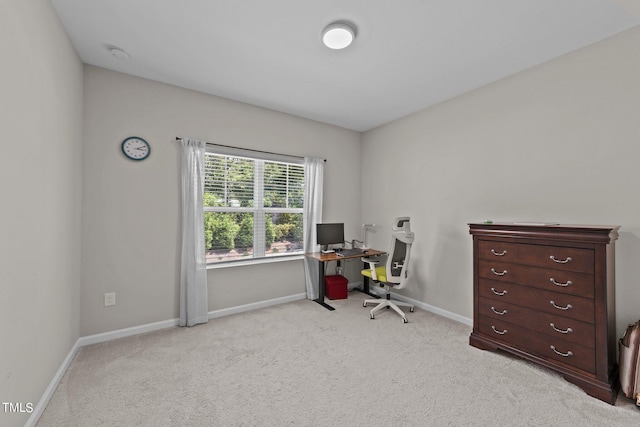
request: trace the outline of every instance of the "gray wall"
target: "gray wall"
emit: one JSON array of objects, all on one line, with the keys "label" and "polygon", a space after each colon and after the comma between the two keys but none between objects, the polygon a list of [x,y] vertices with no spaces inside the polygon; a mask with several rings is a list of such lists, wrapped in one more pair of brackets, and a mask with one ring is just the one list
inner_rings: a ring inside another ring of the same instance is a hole
[{"label": "gray wall", "polygon": [[[85,113],[82,240],[84,257],[82,272],[81,315],[81,336],[89,335],[178,317],[180,233],[180,151],[175,136],[185,136],[237,147],[264,150],[299,156],[313,156],[327,159],[325,174],[324,221],[345,221],[347,236],[359,236],[360,210],[360,133],[200,93],[91,66],[85,66],[84,109]],[[241,267],[210,269],[208,273],[210,311],[305,292],[303,263],[299,260]],[[151,144],[151,156],[143,162],[128,161],[120,152],[120,142],[131,135],[143,137]],[[116,306],[104,307],[104,292],[116,292]]]},{"label": "gray wall", "polygon": [[[0,2],[0,127],[3,139],[0,160],[0,338],[0,401],[36,405],[46,388],[79,336],[80,252],[82,117],[82,65],[48,1],[9,0]],[[29,414],[4,413],[4,405],[0,410],[0,426],[23,426]]]},{"label": "gray wall", "polygon": [[[472,318],[472,248],[467,223],[489,219],[496,221],[558,221],[564,223],[610,224],[623,226],[617,245],[617,323],[619,336],[628,323],[640,318],[640,289],[636,280],[640,275],[640,203],[638,195],[640,150],[640,28],[637,28],[368,132],[363,136],[362,177],[377,174],[375,181],[363,180],[362,222],[373,222],[388,228],[393,216],[403,214],[412,215],[416,239],[413,255],[413,280],[403,294],[466,318]],[[386,245],[386,229],[374,233],[374,245]]]}]

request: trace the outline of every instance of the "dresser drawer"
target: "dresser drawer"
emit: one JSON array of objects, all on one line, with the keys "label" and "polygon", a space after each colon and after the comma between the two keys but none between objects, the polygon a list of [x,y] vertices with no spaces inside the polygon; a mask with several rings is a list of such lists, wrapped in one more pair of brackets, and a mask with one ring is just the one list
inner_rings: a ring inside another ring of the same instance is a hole
[{"label": "dresser drawer", "polygon": [[481,278],[479,281],[479,296],[482,298],[488,298],[506,303],[519,305],[546,312],[552,314],[574,319],[590,323],[594,323],[594,300],[569,294],[547,291],[541,289],[504,282],[495,281]]},{"label": "dresser drawer", "polygon": [[480,259],[508,262],[555,269],[587,273],[593,273],[594,257],[594,252],[589,249],[513,243],[498,241],[478,240],[478,255]]},{"label": "dresser drawer", "polygon": [[595,345],[595,330],[593,324],[534,310],[529,308],[513,304],[505,303],[490,299],[480,298],[478,310],[480,315],[504,321],[560,339],[566,340],[568,342],[575,343],[593,349]]},{"label": "dresser drawer", "polygon": [[529,353],[557,363],[561,363],[573,368],[577,368],[590,373],[595,373],[595,354],[593,349],[574,343],[568,342],[561,338],[557,338],[530,330],[526,328],[498,319],[480,316],[479,325],[480,333]]},{"label": "dresser drawer", "polygon": [[570,271],[546,269],[531,266],[480,259],[478,273],[479,277],[503,282],[507,282],[530,286],[550,291],[565,293],[590,298],[594,298],[594,276],[590,274],[581,273]]}]

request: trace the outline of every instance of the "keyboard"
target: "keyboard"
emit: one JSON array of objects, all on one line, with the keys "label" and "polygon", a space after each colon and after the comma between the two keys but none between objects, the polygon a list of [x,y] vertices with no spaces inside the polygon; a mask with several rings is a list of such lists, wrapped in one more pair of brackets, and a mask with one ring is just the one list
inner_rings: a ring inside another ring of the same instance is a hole
[{"label": "keyboard", "polygon": [[347,257],[364,255],[364,251],[362,249],[358,248],[353,248],[355,249],[344,249],[340,251],[336,251],[336,256]]}]

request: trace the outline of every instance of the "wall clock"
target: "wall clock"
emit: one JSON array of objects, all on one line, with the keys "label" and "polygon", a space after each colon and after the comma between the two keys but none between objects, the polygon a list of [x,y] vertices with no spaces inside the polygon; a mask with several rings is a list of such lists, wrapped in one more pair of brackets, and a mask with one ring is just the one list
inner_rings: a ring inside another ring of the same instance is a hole
[{"label": "wall clock", "polygon": [[149,143],[142,138],[133,136],[134,137],[129,137],[124,140],[121,145],[122,151],[129,159],[136,160],[140,161],[145,159],[149,156],[150,152],[150,147]]}]

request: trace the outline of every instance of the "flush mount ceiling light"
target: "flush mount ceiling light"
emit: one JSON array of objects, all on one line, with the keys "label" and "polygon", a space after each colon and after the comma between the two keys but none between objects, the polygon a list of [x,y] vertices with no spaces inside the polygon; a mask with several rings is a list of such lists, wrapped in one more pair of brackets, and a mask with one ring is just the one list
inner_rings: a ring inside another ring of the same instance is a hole
[{"label": "flush mount ceiling light", "polygon": [[129,59],[129,54],[123,50],[116,47],[111,47],[107,49],[109,50],[109,52],[115,57],[122,60]]},{"label": "flush mount ceiling light", "polygon": [[322,33],[322,41],[325,46],[331,49],[343,49],[349,46],[354,40],[356,35],[355,26],[345,22],[335,22],[325,27]]}]

